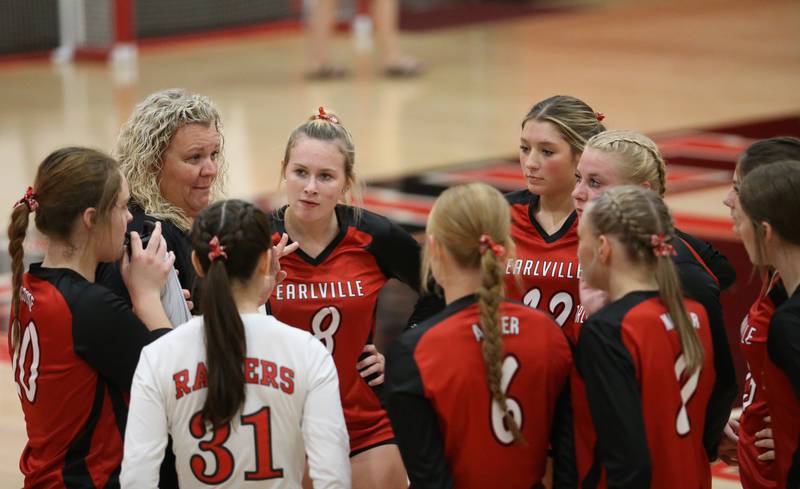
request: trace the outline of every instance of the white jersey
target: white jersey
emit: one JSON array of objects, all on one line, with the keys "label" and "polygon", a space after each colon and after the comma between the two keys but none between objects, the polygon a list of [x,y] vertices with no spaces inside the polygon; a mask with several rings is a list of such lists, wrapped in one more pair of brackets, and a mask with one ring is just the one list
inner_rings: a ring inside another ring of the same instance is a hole
[{"label": "white jersey", "polygon": [[281,323],[271,316],[245,313],[242,318],[245,327],[247,351],[244,367],[246,396],[243,408],[228,425],[214,430],[200,421],[200,413],[207,396],[207,374],[202,317],[196,317],[143,349],[134,378],[126,432],[121,478],[122,488],[156,488],[168,434],[172,436],[179,482],[182,488],[212,487],[300,488],[307,455],[311,478],[315,488],[349,488],[351,484],[348,436],[341,408],[337,374],[332,358],[323,345],[308,333]]}]

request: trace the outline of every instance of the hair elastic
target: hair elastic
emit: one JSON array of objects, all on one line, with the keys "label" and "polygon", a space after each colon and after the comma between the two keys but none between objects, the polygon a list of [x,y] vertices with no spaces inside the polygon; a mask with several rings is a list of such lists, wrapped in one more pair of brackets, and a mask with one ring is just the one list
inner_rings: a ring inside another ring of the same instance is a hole
[{"label": "hair elastic", "polygon": [[222,257],[222,259],[227,260],[227,255],[225,251],[225,247],[221,245],[218,236],[214,235],[209,242],[210,250],[208,254],[209,261],[212,262],[216,259]]},{"label": "hair elastic", "polygon": [[480,238],[480,251],[481,255],[485,254],[487,250],[491,249],[496,257],[500,257],[504,256],[506,251],[504,246],[501,245],[494,242],[491,237],[487,234],[483,234]]},{"label": "hair elastic", "polygon": [[340,124],[339,118],[334,115],[329,114],[325,111],[324,107],[320,106],[319,109],[319,113],[314,115],[313,118],[315,120],[320,119],[325,120],[334,124]]},{"label": "hair elastic", "polygon": [[23,197],[15,203],[13,207],[24,203],[28,208],[29,212],[35,212],[39,205],[32,187],[30,185],[26,191]]},{"label": "hair elastic", "polygon": [[673,246],[667,242],[667,239],[663,233],[651,235],[651,242],[650,242],[653,252],[656,257],[664,257],[673,256],[677,255],[677,254]]}]

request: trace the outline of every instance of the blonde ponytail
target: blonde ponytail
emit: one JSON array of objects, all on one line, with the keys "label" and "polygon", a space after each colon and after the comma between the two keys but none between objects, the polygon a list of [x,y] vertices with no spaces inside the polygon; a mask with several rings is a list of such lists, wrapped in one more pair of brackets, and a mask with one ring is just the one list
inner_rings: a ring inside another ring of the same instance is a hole
[{"label": "blonde ponytail", "polygon": [[661,301],[666,308],[679,337],[682,351],[686,364],[686,371],[691,373],[702,365],[704,357],[703,346],[685,307],[682,290],[672,258],[674,250],[670,242],[675,239],[672,219],[668,210],[662,199],[654,192],[639,186],[619,186],[606,191],[591,204],[583,218],[588,220],[595,235],[608,235],[616,237],[625,248],[629,256],[633,261],[647,264],[652,267],[659,290]]}]

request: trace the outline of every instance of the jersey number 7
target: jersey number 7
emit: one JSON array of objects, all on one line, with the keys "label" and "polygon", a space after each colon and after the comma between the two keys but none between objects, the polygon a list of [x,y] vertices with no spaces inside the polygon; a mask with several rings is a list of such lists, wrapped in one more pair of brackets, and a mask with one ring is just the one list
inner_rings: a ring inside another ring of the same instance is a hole
[{"label": "jersey number 7", "polygon": [[[230,450],[224,446],[231,433],[231,426],[228,424],[211,429],[211,440],[199,442],[200,450],[211,454],[215,460],[212,466],[216,468],[210,474],[206,472],[208,465],[203,456],[196,454],[191,456],[190,465],[193,475],[204,484],[216,485],[226,481],[233,475],[235,464],[234,457]],[[254,434],[256,463],[255,470],[245,472],[245,480],[250,481],[274,479],[283,477],[283,468],[273,468],[271,440],[271,428],[270,407],[265,407],[248,415],[241,415],[241,425],[252,425]],[[200,440],[205,437],[207,430],[200,411],[192,416],[190,423],[190,432],[193,437]]]},{"label": "jersey number 7", "polygon": [[676,378],[680,386],[681,405],[678,412],[676,420],[676,430],[679,436],[685,436],[690,432],[691,426],[687,410],[687,404],[697,389],[701,368],[699,367],[681,384],[686,368],[685,356],[682,353],[677,359],[674,366],[674,370]]}]

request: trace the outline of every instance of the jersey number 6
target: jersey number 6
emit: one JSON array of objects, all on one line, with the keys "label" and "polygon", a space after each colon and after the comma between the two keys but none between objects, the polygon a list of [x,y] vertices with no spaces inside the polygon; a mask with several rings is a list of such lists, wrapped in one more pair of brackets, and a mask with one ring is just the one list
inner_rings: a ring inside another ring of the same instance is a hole
[{"label": "jersey number 6", "polygon": [[[196,454],[191,456],[190,465],[193,475],[202,483],[215,485],[227,481],[233,474],[235,462],[232,452],[223,445],[229,438],[232,427],[228,424],[211,429],[211,440],[199,442],[199,447],[201,451],[210,453],[214,458],[214,470],[211,474],[206,473],[208,465],[203,456]],[[274,479],[283,477],[283,469],[273,467],[271,443],[271,430],[270,407],[265,407],[248,415],[241,415],[241,425],[252,425],[254,433],[256,465],[255,470],[245,472],[245,480],[250,481]],[[190,432],[193,437],[200,440],[205,437],[207,430],[202,420],[202,412],[196,412],[190,420]]]},{"label": "jersey number 6", "polygon": [[[491,424],[493,433],[500,443],[507,445],[511,444],[514,440],[513,434],[506,425],[504,418],[504,414],[499,404],[491,399]],[[520,365],[517,359],[513,356],[509,355],[503,361],[501,383],[500,387],[503,393],[507,395],[511,381],[518,370]],[[507,396],[506,404],[509,412],[519,428],[522,429],[523,417],[522,409],[519,403],[514,399]]]}]

